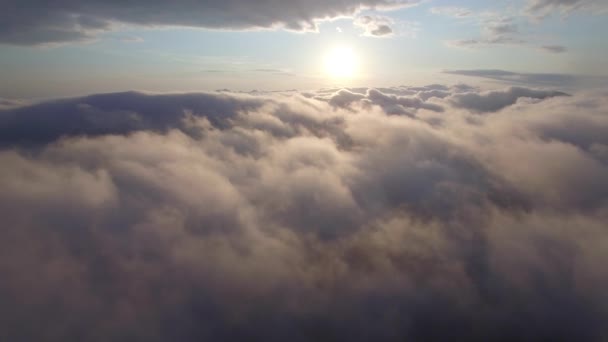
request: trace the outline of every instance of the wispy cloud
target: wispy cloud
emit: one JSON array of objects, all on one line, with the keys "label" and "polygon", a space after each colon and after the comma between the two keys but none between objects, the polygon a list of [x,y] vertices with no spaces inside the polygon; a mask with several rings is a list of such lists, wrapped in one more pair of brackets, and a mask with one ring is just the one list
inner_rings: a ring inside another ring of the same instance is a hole
[{"label": "wispy cloud", "polygon": [[530,48],[535,48],[541,51],[553,53],[562,53],[567,51],[566,47],[559,45],[552,45],[539,43],[534,39],[530,39],[530,33],[520,29],[521,21],[527,18],[514,14],[505,15],[494,12],[486,12],[474,13],[466,9],[454,7],[440,7],[431,9],[432,14],[446,15],[455,18],[466,19],[469,24],[473,24],[479,26],[480,30],[480,35],[475,37],[460,39],[454,39],[445,41],[446,45],[451,47],[472,49],[479,48],[486,48],[498,45],[517,45]]},{"label": "wispy cloud", "polygon": [[458,18],[467,18],[473,16],[475,13],[467,8],[461,7],[443,6],[445,7],[431,7],[430,12],[437,15],[441,15]]},{"label": "wispy cloud", "polygon": [[571,86],[577,81],[575,76],[566,74],[550,73],[520,73],[502,70],[472,69],[474,70],[450,70],[444,71],[444,73],[456,75],[477,77],[491,79],[508,83],[523,84],[541,85],[558,87]]},{"label": "wispy cloud", "polygon": [[608,13],[608,4],[603,0],[528,0],[527,3],[526,12],[531,15],[537,16],[539,19],[555,13],[563,15],[567,15],[575,11],[588,11],[598,13]]}]

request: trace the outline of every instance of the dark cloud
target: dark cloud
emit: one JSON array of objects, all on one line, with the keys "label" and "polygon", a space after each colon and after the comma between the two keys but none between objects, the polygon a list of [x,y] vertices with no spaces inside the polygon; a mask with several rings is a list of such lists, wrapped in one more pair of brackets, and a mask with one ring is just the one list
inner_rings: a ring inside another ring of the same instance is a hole
[{"label": "dark cloud", "polygon": [[541,50],[545,52],[554,53],[563,53],[568,51],[569,50],[565,47],[560,45],[546,45],[541,47]]},{"label": "dark cloud", "polygon": [[24,45],[78,41],[92,39],[100,32],[110,30],[114,22],[146,26],[181,26],[217,29],[243,29],[283,27],[287,29],[301,31],[316,30],[316,21],[333,18],[343,15],[351,15],[364,8],[391,8],[409,6],[417,4],[419,0],[351,0],[311,1],[307,0],[273,1],[232,0],[226,1],[146,1],[140,0],[127,2],[94,0],[82,1],[61,0],[57,1],[28,0],[24,1],[6,0],[2,2],[2,10],[0,14],[0,43]]},{"label": "dark cloud", "polygon": [[[279,341],[427,341],[431,340],[502,341],[538,340],[601,341],[606,338],[608,274],[602,262],[608,257],[606,225],[608,218],[608,98],[604,92],[552,97],[563,93],[519,87],[486,92],[461,84],[457,86],[327,89],[302,96],[297,93],[248,95],[227,93],[169,94],[113,93],[24,105],[0,110],[0,214],[3,220],[0,230],[0,340],[13,341]],[[391,115],[396,105],[411,115]],[[477,113],[503,108],[491,116]]]},{"label": "dark cloud", "polygon": [[214,125],[219,126],[225,125],[230,118],[240,111],[247,111],[261,106],[263,102],[252,97],[240,99],[230,96],[202,94],[150,95],[133,92],[102,94],[82,98],[51,101],[10,110],[0,111],[0,143],[33,143],[54,141],[63,136],[125,134],[141,130],[165,132],[173,128],[187,129],[189,116],[204,116]]},{"label": "dark cloud", "polygon": [[376,28],[369,32],[374,36],[385,36],[390,34],[393,32],[390,26],[386,25],[378,25],[377,28]]},{"label": "dark cloud", "polygon": [[388,36],[393,34],[393,30],[390,26],[394,24],[390,18],[381,16],[373,16],[365,15],[367,16],[362,16],[355,19],[354,24],[364,30],[363,35],[367,36],[376,37],[381,37]]}]

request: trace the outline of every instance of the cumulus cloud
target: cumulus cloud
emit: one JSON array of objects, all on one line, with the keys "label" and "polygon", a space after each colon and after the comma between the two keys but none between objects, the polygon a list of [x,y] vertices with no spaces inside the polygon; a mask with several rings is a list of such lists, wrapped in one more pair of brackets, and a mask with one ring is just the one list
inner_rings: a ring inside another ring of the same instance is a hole
[{"label": "cumulus cloud", "polygon": [[[606,333],[608,302],[604,299],[608,278],[603,262],[608,256],[608,157],[608,98],[604,92],[560,96],[560,92],[519,87],[484,92],[465,85],[447,86],[437,84],[421,87],[330,89],[307,93],[249,95],[226,93],[167,94],[117,93],[43,102],[0,109],[0,210],[0,294],[1,338],[12,341],[29,340],[264,341],[387,340],[602,340]],[[392,115],[396,106],[410,115]]]},{"label": "cumulus cloud", "polygon": [[24,45],[78,41],[92,39],[100,32],[109,30],[116,24],[129,24],[154,27],[165,26],[174,26],[197,27],[215,29],[249,29],[282,27],[290,30],[308,31],[317,29],[317,21],[347,15],[352,15],[363,9],[391,9],[416,5],[420,0],[346,0],[315,1],[305,0],[273,1],[232,0],[212,1],[148,1],[138,0],[129,2],[92,0],[82,1],[57,1],[51,2],[39,0],[28,1],[27,6],[16,0],[5,0],[3,4],[3,10],[0,16],[0,43]]}]

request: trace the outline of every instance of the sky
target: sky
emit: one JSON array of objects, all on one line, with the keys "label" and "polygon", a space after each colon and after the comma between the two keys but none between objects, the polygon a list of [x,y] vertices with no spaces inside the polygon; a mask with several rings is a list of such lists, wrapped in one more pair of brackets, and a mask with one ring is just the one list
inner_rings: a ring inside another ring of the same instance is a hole
[{"label": "sky", "polygon": [[434,0],[0,0],[0,341],[82,342],[247,341],[383,341],[608,341],[608,86],[607,1],[599,0],[444,1]]},{"label": "sky", "polygon": [[[135,1],[128,5],[111,2],[92,1],[86,2],[61,1],[51,4],[44,1],[5,2],[12,6],[0,16],[3,29],[0,38],[0,63],[5,81],[0,86],[0,96],[14,98],[41,98],[134,89],[153,91],[186,91],[228,89],[241,91],[262,90],[313,89],[326,86],[341,86],[421,84],[445,70],[476,69],[497,69],[529,73],[554,73],[606,77],[608,45],[601,33],[608,31],[604,2],[597,0],[562,1],[540,0],[498,1],[375,0],[322,2],[296,1],[215,1],[167,4]],[[357,58],[357,72],[348,79],[336,79],[328,76],[324,69],[324,59],[336,47],[348,47]]]}]

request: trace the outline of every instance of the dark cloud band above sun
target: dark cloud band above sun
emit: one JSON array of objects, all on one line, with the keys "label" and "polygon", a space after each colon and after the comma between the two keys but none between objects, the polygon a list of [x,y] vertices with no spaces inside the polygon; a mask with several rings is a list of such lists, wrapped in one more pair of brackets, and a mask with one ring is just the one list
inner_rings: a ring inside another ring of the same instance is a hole
[{"label": "dark cloud band above sun", "polygon": [[451,86],[438,84],[422,87],[328,89],[305,93],[247,95],[230,93],[146,94],[133,92],[104,94],[27,104],[10,103],[0,111],[0,323],[0,340],[23,341],[602,341],[606,338],[608,273],[604,264],[608,256],[608,101],[605,92],[577,93],[567,97],[556,91],[521,87],[484,91],[462,84]]},{"label": "dark cloud band above sun", "polygon": [[92,39],[97,33],[109,30],[114,26],[122,24],[131,24],[154,27],[163,26],[181,26],[217,29],[249,29],[281,27],[297,31],[316,30],[316,21],[354,14],[363,9],[390,9],[416,5],[421,0],[339,0],[321,1],[299,0],[279,1],[251,0],[164,1],[115,1],[89,0],[83,1],[61,0],[57,1],[27,0],[2,0],[0,16],[0,43],[27,45],[76,41]]}]

